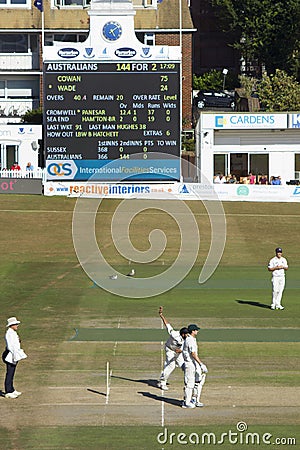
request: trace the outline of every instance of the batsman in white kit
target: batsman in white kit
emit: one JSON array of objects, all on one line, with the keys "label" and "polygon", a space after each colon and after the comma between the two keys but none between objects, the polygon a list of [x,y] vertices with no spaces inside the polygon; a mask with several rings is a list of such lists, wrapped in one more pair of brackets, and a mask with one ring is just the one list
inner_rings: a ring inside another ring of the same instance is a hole
[{"label": "batsman in white kit", "polygon": [[278,247],[275,251],[276,256],[272,258],[269,262],[268,266],[268,270],[272,273],[272,299],[271,310],[282,310],[285,308],[281,305],[282,295],[284,290],[285,284],[285,272],[288,268],[288,264],[286,259],[282,255],[282,248]]},{"label": "batsman in white kit", "polygon": [[192,408],[205,406],[200,400],[201,394],[208,370],[205,364],[200,359],[198,355],[198,347],[196,337],[200,328],[195,324],[190,324],[188,327],[188,333],[189,333],[185,339],[183,347],[184,369],[184,381],[185,385],[184,390],[184,401],[182,405],[183,408]]},{"label": "batsman in white kit", "polygon": [[184,362],[182,354],[182,348],[184,341],[185,336],[188,334],[187,328],[182,328],[178,331],[174,330],[170,323],[166,319],[163,315],[163,308],[162,305],[159,309],[159,314],[169,334],[169,337],[165,344],[165,357],[164,368],[162,372],[157,386],[163,390],[168,390],[167,381],[174,369],[178,367],[184,370]]}]

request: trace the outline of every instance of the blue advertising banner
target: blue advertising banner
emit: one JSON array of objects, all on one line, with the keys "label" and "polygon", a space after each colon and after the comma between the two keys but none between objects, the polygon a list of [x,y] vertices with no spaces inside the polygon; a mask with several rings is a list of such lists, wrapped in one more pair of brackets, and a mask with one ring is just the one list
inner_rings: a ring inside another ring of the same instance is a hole
[{"label": "blue advertising banner", "polygon": [[82,180],[105,181],[110,180],[114,181],[118,180],[127,181],[140,181],[144,180],[151,181],[171,181],[178,180],[180,176],[180,158],[169,159],[143,160],[144,159],[122,160],[121,159],[104,161],[92,160],[86,160],[76,161],[72,160],[60,161],[47,160],[46,164],[47,172],[47,179],[55,181],[68,180]]}]

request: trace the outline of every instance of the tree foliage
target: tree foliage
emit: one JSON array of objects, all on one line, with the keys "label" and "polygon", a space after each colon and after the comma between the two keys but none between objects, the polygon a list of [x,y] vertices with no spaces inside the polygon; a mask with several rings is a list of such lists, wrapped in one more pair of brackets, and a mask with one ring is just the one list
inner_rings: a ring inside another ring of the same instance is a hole
[{"label": "tree foliage", "polygon": [[43,113],[41,108],[37,109],[35,109],[27,111],[21,118],[23,123],[40,124],[44,123],[43,122]]},{"label": "tree foliage", "polygon": [[210,71],[205,73],[199,77],[196,77],[194,74],[193,81],[193,87],[194,89],[198,89],[202,91],[205,90],[222,90],[223,76],[221,71],[213,70]]},{"label": "tree foliage", "polygon": [[245,76],[247,75],[243,75],[239,76],[239,81],[242,89],[242,93],[246,98],[250,98],[252,94],[256,91],[256,86],[258,81],[256,78]]},{"label": "tree foliage", "polygon": [[284,70],[295,76],[299,75],[300,55],[300,0],[212,0],[212,4],[216,6],[224,29],[236,32],[236,41],[234,46],[241,51],[244,57],[255,59],[261,64],[265,66],[268,73],[274,73],[276,69]]},{"label": "tree foliage", "polygon": [[[205,90],[210,91],[212,90],[217,91],[222,91],[223,89],[224,77],[223,72],[219,70],[214,69],[205,73],[199,77],[193,75],[193,89],[203,91]],[[226,81],[225,86],[226,89],[233,89],[236,85],[237,81],[236,76],[229,73],[226,77]]]},{"label": "tree foliage", "polygon": [[294,77],[290,76],[285,72],[277,69],[275,73],[271,75],[264,74],[261,81],[257,85],[257,91],[261,103],[266,110],[270,112],[277,111],[300,111],[300,83],[298,83]]}]

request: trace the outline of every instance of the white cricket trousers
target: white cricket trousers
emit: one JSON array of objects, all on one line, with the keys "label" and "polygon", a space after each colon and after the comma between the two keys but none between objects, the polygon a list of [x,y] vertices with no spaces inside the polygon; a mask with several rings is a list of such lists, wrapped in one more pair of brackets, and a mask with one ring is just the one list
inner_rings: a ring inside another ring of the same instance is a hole
[{"label": "white cricket trousers", "polygon": [[182,367],[184,363],[184,359],[183,358],[182,353],[177,353],[168,348],[167,347],[165,351],[166,353],[166,358],[164,364],[164,368],[161,374],[160,379],[161,382],[166,383],[169,377],[176,367],[176,366],[180,368]]},{"label": "white cricket trousers", "polygon": [[197,362],[196,364],[195,379],[195,383],[193,391],[192,398],[196,398],[195,399],[197,403],[200,402],[201,392],[202,394],[202,389],[206,379],[206,374],[202,372],[200,365]]},{"label": "white cricket trousers", "polygon": [[283,292],[285,285],[285,277],[273,277],[272,280],[272,306],[276,308],[277,307],[281,306],[281,301]]},{"label": "white cricket trousers", "polygon": [[195,381],[196,369],[195,364],[192,362],[185,362],[184,377],[184,381],[185,385],[184,390],[184,400],[186,405],[190,403],[191,403],[191,401],[195,385]]}]

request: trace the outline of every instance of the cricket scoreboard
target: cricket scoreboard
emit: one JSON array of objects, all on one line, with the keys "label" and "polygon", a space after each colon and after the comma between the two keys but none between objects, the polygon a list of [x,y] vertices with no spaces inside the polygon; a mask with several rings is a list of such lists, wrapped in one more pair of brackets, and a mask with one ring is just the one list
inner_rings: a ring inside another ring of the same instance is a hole
[{"label": "cricket scoreboard", "polygon": [[[45,154],[48,179],[57,181],[70,179],[87,180],[92,176],[98,181],[162,181],[180,181],[180,131],[181,127],[180,100],[180,63],[167,60],[156,60],[128,61],[125,57],[119,61],[50,61],[44,62],[44,128]],[[124,55],[130,49],[121,49]]]}]

